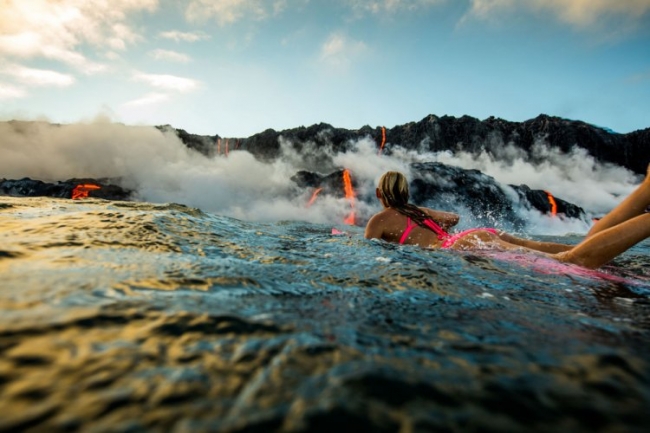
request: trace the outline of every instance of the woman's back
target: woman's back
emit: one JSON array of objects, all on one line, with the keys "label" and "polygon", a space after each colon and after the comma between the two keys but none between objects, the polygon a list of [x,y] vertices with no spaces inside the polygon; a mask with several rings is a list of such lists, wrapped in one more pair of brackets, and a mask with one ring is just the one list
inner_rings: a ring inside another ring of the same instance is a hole
[{"label": "woman's back", "polygon": [[[430,229],[419,226],[414,220],[391,208],[387,208],[372,217],[368,224],[366,231],[367,237],[373,237],[382,239],[389,242],[412,245],[417,245],[421,247],[439,247],[440,240],[437,234]],[[427,209],[421,208],[422,211],[426,213]],[[368,236],[369,232],[374,236]]]}]

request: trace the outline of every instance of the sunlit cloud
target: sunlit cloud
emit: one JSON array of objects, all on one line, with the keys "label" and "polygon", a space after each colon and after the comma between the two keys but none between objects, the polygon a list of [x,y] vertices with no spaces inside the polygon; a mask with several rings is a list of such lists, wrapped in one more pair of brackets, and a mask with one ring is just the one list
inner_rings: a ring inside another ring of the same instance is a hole
[{"label": "sunlit cloud", "polygon": [[160,93],[150,93],[140,98],[127,102],[122,105],[125,107],[139,107],[151,105],[155,105],[169,100],[169,95]]},{"label": "sunlit cloud", "polygon": [[352,61],[360,55],[368,50],[367,46],[364,42],[351,39],[340,33],[332,33],[321,47],[320,58],[321,62],[332,67],[341,68],[345,69],[351,65]]},{"label": "sunlit cloud", "polygon": [[18,87],[11,85],[0,83],[0,100],[4,100],[24,98],[27,94],[23,88]]},{"label": "sunlit cloud", "polygon": [[195,80],[171,75],[151,74],[146,74],[137,72],[133,75],[133,79],[140,82],[143,82],[154,88],[184,93],[193,91],[199,87],[199,82]]},{"label": "sunlit cloud", "polygon": [[10,65],[0,68],[0,74],[12,77],[15,81],[32,86],[43,86],[66,87],[74,84],[75,80],[72,76],[54,71],[48,70],[28,68],[20,65]]},{"label": "sunlit cloud", "polygon": [[392,13],[402,11],[412,11],[419,10],[443,3],[447,0],[344,0],[344,2],[356,12],[361,13],[371,13],[375,14]]},{"label": "sunlit cloud", "polygon": [[563,22],[580,27],[585,27],[595,23],[608,16],[626,16],[633,19],[641,16],[650,11],[650,0],[471,0],[471,8],[465,19],[472,17],[483,19],[497,17],[506,10],[527,10],[535,12],[550,12]]},{"label": "sunlit cloud", "polygon": [[210,39],[210,36],[208,34],[201,32],[185,32],[177,31],[173,30],[173,31],[160,32],[159,35],[161,38],[173,40],[177,42],[197,42],[197,41]]},{"label": "sunlit cloud", "polygon": [[84,73],[94,73],[105,69],[106,66],[89,59],[83,54],[83,47],[90,46],[94,49],[103,49],[117,51],[124,50],[129,45],[141,40],[142,36],[131,28],[129,22],[130,14],[143,11],[154,11],[158,5],[158,0],[113,0],[109,2],[96,0],[91,1],[81,0],[23,0],[17,1],[5,0],[1,2],[0,25],[0,56],[24,58],[46,58],[66,63]]},{"label": "sunlit cloud", "polygon": [[244,19],[263,20],[280,13],[287,8],[289,2],[296,3],[304,3],[306,0],[190,0],[185,13],[187,19],[191,22],[203,22],[207,20],[214,19],[221,25],[231,24]]},{"label": "sunlit cloud", "polygon": [[174,62],[183,63],[187,63],[191,61],[191,59],[188,55],[170,50],[156,49],[157,50],[150,51],[148,55],[157,60]]}]

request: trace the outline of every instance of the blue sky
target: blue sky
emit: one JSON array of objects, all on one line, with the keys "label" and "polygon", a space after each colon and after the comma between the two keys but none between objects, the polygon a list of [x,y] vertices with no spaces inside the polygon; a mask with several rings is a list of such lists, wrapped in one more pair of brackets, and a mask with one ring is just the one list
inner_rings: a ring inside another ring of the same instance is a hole
[{"label": "blue sky", "polygon": [[200,134],[218,134],[225,137],[248,136],[271,127],[278,130],[322,122],[353,129],[366,125],[388,127],[422,119],[429,114],[485,118],[492,116],[520,122],[543,113],[584,121],[623,132],[650,127],[650,0],[124,0],[0,0],[0,119],[45,119],[69,124],[105,116],[118,123],[155,125],[166,124]]}]

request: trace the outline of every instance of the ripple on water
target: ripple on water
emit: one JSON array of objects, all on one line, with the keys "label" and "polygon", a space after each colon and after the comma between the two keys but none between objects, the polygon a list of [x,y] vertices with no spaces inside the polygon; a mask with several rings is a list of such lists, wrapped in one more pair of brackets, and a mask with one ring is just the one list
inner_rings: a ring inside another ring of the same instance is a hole
[{"label": "ripple on water", "polygon": [[0,431],[144,430],[163,431],[333,431],[343,425],[362,431],[502,430],[507,431],[640,431],[650,424],[650,285],[646,284],[650,247],[641,244],[604,271],[620,279],[568,271],[548,272],[495,257],[418,249],[365,241],[360,228],[349,228],[347,236],[330,236],[330,227],[300,222],[252,224],[177,205],[43,199],[0,199],[0,393]]}]

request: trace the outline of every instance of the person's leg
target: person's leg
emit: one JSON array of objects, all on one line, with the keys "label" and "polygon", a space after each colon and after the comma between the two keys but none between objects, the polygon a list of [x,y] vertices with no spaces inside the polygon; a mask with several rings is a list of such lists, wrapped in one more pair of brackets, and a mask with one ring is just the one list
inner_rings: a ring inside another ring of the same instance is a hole
[{"label": "person's leg", "polygon": [[588,238],[604,230],[608,229],[628,220],[644,213],[646,208],[650,205],[650,164],[648,167],[648,173],[642,184],[610,212],[605,216],[595,223],[586,236]]},{"label": "person's leg", "polygon": [[552,254],[567,251],[573,248],[575,246],[556,243],[530,240],[516,237],[500,230],[498,235],[500,239],[511,244],[525,247],[529,249]]},{"label": "person's leg", "polygon": [[650,213],[645,213],[617,225],[600,231],[587,238],[569,251],[557,253],[553,256],[559,260],[576,264],[590,268],[596,268],[602,266],[633,246],[647,238],[650,237]]},{"label": "person's leg", "polygon": [[554,253],[570,250],[573,246],[559,244],[547,243],[526,240],[515,237],[504,232],[493,233],[485,230],[477,229],[479,230],[472,230],[468,233],[457,239],[450,248],[458,250],[482,250],[486,249],[495,250],[515,250],[522,251],[526,250],[548,253],[552,258]]}]

